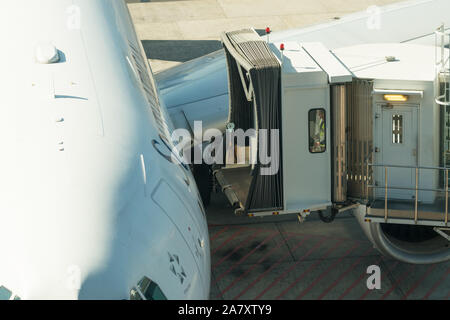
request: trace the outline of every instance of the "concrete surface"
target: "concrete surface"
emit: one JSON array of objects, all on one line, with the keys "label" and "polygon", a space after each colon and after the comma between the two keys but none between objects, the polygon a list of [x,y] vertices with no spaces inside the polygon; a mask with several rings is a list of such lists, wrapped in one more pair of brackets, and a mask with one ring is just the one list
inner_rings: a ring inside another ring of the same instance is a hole
[{"label": "concrete surface", "polygon": [[[223,194],[214,194],[212,204],[208,209],[212,256],[212,276],[211,299],[450,299],[450,263],[428,266],[412,266],[381,257],[372,247],[355,220],[350,214],[343,215],[331,224],[324,224],[314,215],[305,224],[299,224],[295,216],[260,218],[235,217]],[[199,0],[177,1],[133,1],[129,5],[139,35],[155,72],[220,49],[219,35],[221,31],[246,27],[261,29],[270,26],[274,31],[305,26],[337,18],[354,11],[364,10],[371,5],[380,5],[397,2],[393,0],[293,0],[276,1],[262,0]],[[369,265],[377,265],[381,268],[382,280],[381,290],[368,291],[366,284],[368,276],[366,270]]]},{"label": "concrete surface", "polygon": [[248,27],[263,30],[269,25],[273,31],[278,31],[302,27],[332,20],[353,12],[365,10],[371,5],[383,5],[398,2],[398,0],[280,0],[199,0],[151,1],[127,0],[139,36],[143,41],[144,47],[151,62],[153,70],[156,73],[170,67],[220,49],[221,45],[219,40],[221,32],[236,29]]},{"label": "concrete surface", "polygon": [[[450,298],[450,263],[431,265],[410,265],[383,257],[374,249],[351,214],[344,214],[331,224],[324,224],[313,214],[305,223],[300,224],[295,216],[284,216],[264,218],[235,217],[223,194],[215,194],[211,205],[208,209],[208,220],[210,227],[212,262],[212,274],[211,299],[241,300],[278,299],[305,299],[350,300],[431,299],[445,300]],[[381,290],[368,290],[366,283],[368,279],[367,268],[372,265],[380,266],[381,273]]]}]

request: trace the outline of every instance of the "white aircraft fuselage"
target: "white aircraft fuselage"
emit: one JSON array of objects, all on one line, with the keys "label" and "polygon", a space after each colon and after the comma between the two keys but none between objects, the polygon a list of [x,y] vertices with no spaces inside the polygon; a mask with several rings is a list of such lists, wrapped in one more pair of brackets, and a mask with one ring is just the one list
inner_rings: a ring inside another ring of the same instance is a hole
[{"label": "white aircraft fuselage", "polygon": [[[0,6],[0,36],[2,43],[0,54],[0,86],[2,94],[0,117],[1,165],[0,170],[0,285],[22,299],[130,299],[130,293],[144,276],[156,283],[168,299],[208,299],[210,287],[210,256],[208,232],[204,211],[193,176],[188,168],[170,157],[171,153],[167,138],[173,126],[164,106],[160,103],[151,72],[124,2],[113,0],[28,0],[24,1],[1,1]],[[52,55],[52,48],[57,49],[57,62],[50,64]]]}]

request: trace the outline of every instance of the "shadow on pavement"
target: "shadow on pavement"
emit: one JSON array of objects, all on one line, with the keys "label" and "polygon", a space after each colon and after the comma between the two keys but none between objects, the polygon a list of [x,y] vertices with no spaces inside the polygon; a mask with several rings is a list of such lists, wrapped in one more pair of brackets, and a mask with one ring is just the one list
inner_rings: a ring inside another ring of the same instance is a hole
[{"label": "shadow on pavement", "polygon": [[222,45],[220,41],[214,40],[144,40],[142,43],[148,59],[181,62],[185,62],[205,55],[216,51],[222,49]]}]

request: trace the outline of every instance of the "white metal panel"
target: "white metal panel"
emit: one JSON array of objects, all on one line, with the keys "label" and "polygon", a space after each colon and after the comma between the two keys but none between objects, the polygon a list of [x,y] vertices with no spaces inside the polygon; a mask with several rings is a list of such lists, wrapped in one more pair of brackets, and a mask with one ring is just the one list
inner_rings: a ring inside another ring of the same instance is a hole
[{"label": "white metal panel", "polygon": [[283,75],[282,84],[284,88],[291,87],[302,87],[319,86],[327,84],[327,76],[320,67],[301,46],[298,42],[287,42],[285,45],[285,49],[282,53],[279,48],[280,48],[281,43],[277,43],[270,46],[276,56],[282,61],[282,71]]},{"label": "white metal panel", "polygon": [[[384,79],[414,81],[434,81],[436,76],[435,69],[435,48],[432,46],[427,46],[412,44],[395,44],[387,43],[385,44],[368,44],[346,47],[333,50],[334,53],[356,77],[364,79]],[[387,57],[394,57],[393,61],[388,61]]]},{"label": "white metal panel", "polygon": [[[320,67],[317,64],[303,49],[300,43],[296,42],[288,42],[284,43],[276,43],[270,45],[275,54],[282,63],[283,65],[283,74],[294,73],[292,74],[304,73],[321,71]],[[285,49],[282,53],[280,49],[282,44],[284,44]]]},{"label": "white metal panel", "polygon": [[303,47],[316,62],[328,75],[329,81],[331,84],[340,83],[351,82],[353,77],[349,70],[327,49],[322,43],[316,42],[314,43],[303,43]]},{"label": "white metal panel", "polygon": [[[303,49],[295,51],[291,49],[286,55],[282,71],[282,94],[283,152],[284,192],[285,210],[300,212],[305,209],[313,209],[326,206],[331,203],[331,167],[330,156],[331,152],[330,137],[330,125],[331,121],[329,103],[329,91],[327,75]],[[308,111],[322,107],[326,112],[326,124],[327,147],[326,152],[317,154],[309,153],[309,134]],[[293,69],[292,64],[298,66]]]},{"label": "white metal panel", "polygon": [[[285,210],[299,210],[308,209],[324,205],[330,204],[331,200],[331,170],[330,155],[331,149],[329,124],[331,120],[329,109],[329,89],[325,87],[311,88],[284,89],[283,106],[283,162],[285,202]],[[322,108],[326,110],[327,130],[327,148],[325,153],[312,154],[309,150],[309,140],[308,111],[316,108]]]}]

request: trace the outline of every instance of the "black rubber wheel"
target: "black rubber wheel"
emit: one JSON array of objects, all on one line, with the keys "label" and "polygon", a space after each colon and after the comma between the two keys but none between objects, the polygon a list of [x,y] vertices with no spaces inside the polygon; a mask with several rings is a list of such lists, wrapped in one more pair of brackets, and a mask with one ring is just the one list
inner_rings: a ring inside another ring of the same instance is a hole
[{"label": "black rubber wheel", "polygon": [[196,183],[205,208],[210,205],[212,189],[213,185],[213,180],[211,169],[209,165],[203,164],[198,165],[194,165],[194,169],[193,172]]},{"label": "black rubber wheel", "polygon": [[326,216],[322,210],[318,211],[319,218],[325,223],[332,223],[335,219],[336,216],[338,212],[338,210],[334,208],[331,208]]}]

